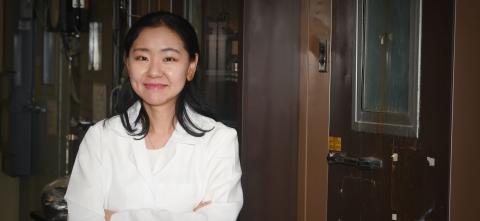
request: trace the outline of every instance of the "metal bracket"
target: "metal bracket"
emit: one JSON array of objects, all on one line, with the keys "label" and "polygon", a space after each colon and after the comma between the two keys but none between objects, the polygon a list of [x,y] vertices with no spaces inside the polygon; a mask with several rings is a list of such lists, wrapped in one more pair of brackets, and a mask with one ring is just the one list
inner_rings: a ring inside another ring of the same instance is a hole
[{"label": "metal bracket", "polygon": [[330,164],[337,164],[355,167],[361,170],[368,170],[381,169],[383,166],[383,161],[377,158],[373,157],[350,157],[348,156],[344,153],[329,153],[327,156],[327,162]]}]

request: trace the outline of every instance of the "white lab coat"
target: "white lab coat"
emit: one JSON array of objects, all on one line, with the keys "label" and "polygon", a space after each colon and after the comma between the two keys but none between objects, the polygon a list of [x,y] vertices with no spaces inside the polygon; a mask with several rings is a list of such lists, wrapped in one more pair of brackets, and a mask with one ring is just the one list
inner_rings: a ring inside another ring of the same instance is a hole
[{"label": "white lab coat", "polygon": [[[188,134],[178,123],[170,139],[166,144],[175,149],[173,156],[164,167],[151,169],[147,156],[148,152],[143,139],[136,140],[125,131],[118,116],[111,119],[97,123],[88,130],[80,146],[76,159],[65,198],[68,204],[69,216],[69,221],[104,221],[104,208],[115,212],[110,221],[201,221],[205,220],[214,221],[235,221],[243,203],[243,195],[240,182],[241,172],[239,157],[238,141],[236,131],[218,122],[188,110],[190,118],[199,126],[204,129],[213,129],[201,137],[195,137]],[[128,111],[130,120],[134,122],[141,106],[137,101]],[[202,201],[212,201],[209,205],[193,212],[193,208]]]}]

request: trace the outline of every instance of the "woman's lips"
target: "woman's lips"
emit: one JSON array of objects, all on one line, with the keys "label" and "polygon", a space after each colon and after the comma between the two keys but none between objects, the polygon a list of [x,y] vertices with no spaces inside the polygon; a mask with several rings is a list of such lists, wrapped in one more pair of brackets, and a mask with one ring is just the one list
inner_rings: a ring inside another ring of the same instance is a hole
[{"label": "woman's lips", "polygon": [[168,85],[165,84],[157,83],[144,83],[145,88],[151,90],[159,90],[164,88]]}]

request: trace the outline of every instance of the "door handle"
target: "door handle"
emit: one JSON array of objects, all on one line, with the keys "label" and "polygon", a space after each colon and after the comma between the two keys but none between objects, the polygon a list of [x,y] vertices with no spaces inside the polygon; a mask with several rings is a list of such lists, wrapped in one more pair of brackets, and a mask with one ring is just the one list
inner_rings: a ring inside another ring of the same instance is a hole
[{"label": "door handle", "polygon": [[348,156],[344,153],[334,153],[332,152],[327,155],[327,162],[332,165],[333,164],[345,165],[348,166],[355,167],[361,170],[368,170],[381,169],[383,166],[383,161],[380,159],[373,157],[350,157]]},{"label": "door handle", "polygon": [[320,41],[319,46],[319,56],[318,63],[319,67],[319,72],[327,72],[327,57],[328,59],[327,48],[328,47],[327,44],[328,44],[327,40],[322,40],[324,41]]}]

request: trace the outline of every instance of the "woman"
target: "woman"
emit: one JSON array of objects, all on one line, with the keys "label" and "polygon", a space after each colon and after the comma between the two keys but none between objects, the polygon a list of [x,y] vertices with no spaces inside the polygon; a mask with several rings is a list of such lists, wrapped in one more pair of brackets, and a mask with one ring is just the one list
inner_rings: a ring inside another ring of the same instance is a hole
[{"label": "woman", "polygon": [[124,44],[124,59],[130,80],[123,86],[117,110],[119,115],[98,123],[90,128],[81,144],[71,176],[66,196],[69,209],[69,220],[74,221],[87,220],[92,221],[143,221],[235,220],[243,204],[243,196],[240,182],[241,172],[236,131],[210,118],[204,107],[195,97],[193,82],[197,67],[199,52],[198,41],[193,27],[183,18],[167,12],[155,12],[140,18],[127,33]]}]

